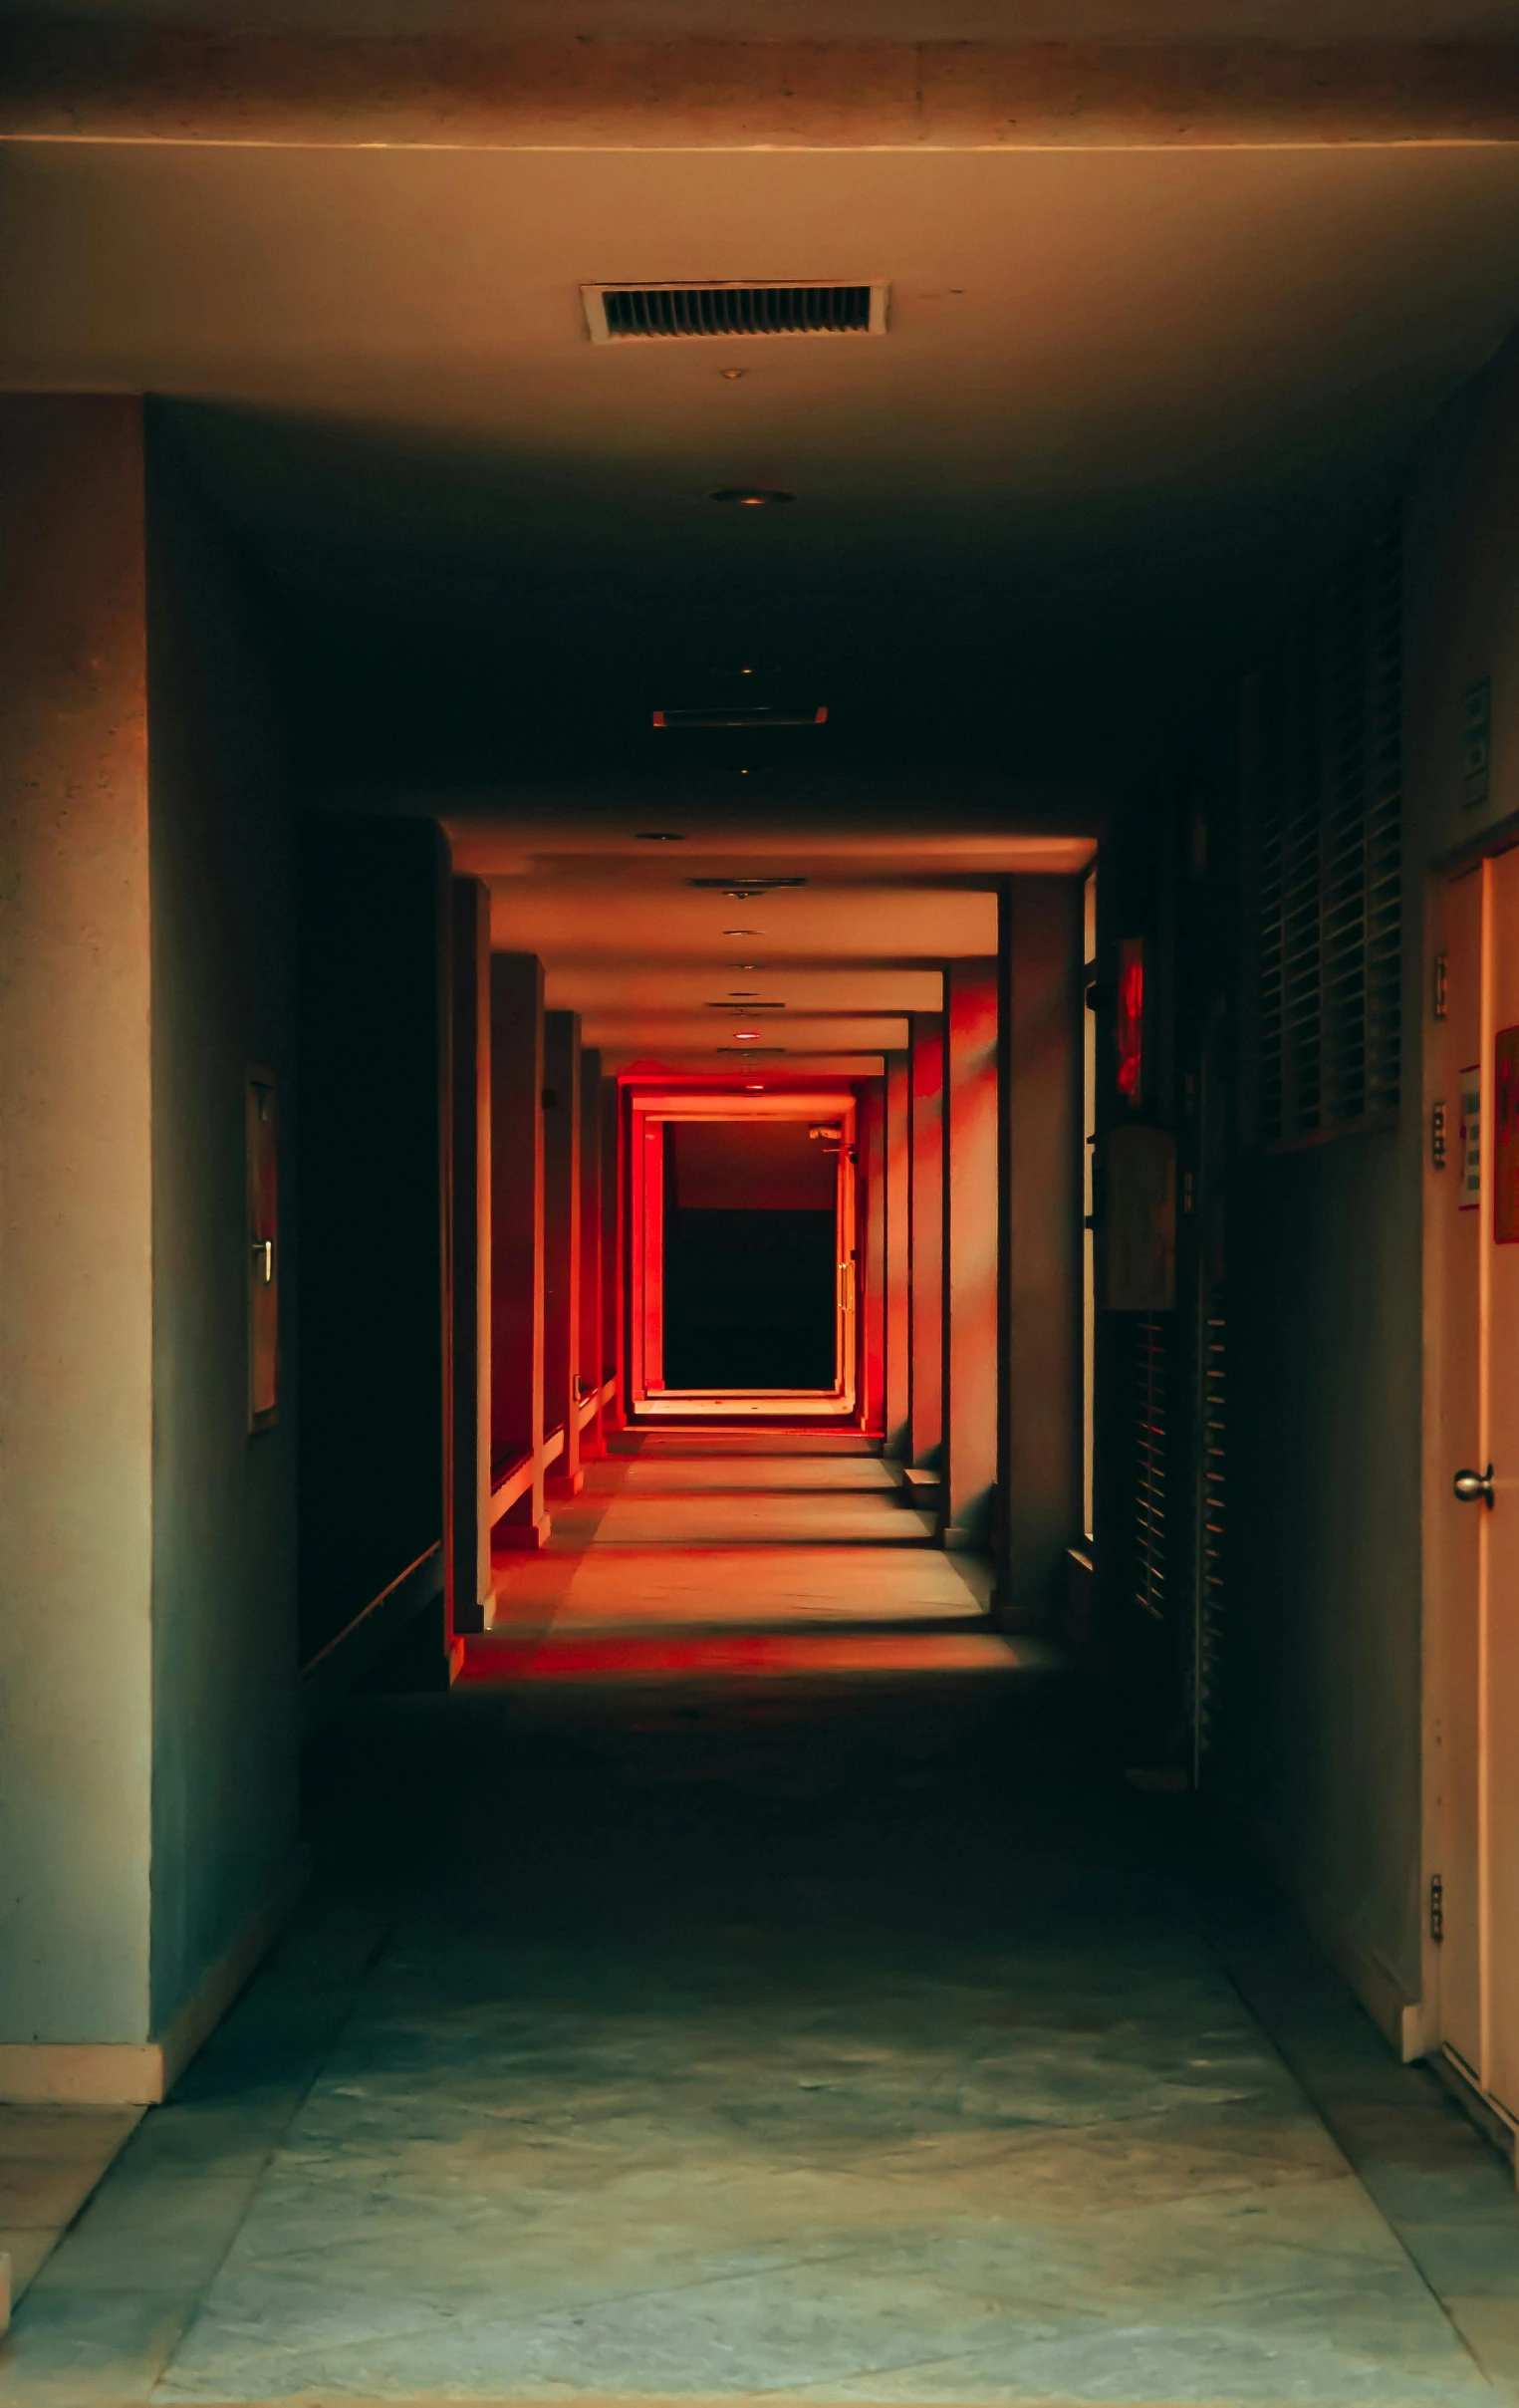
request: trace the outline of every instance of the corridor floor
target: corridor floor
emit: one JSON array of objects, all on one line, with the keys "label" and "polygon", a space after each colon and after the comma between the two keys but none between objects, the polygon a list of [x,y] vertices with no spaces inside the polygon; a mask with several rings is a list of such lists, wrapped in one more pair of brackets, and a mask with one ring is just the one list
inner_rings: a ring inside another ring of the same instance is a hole
[{"label": "corridor floor", "polygon": [[1044,1649],[1002,1645],[966,1583],[867,1459],[662,1456],[602,1468],[546,1554],[515,1572],[502,1634],[479,1645],[453,1693],[358,1699],[313,1750],[309,1799],[317,1878],[281,1948],[163,2108],[150,2112],[23,2300],[0,2358],[0,2402],[42,2404],[602,2399],[1250,2404],[1250,2408],[1467,2408],[1509,2397],[1519,2335],[1519,2219],[1510,2172],[1419,2068],[1404,2068],[1287,1928],[1209,1873],[1188,1800],[1139,1796],[1109,1769],[1096,1705]]}]

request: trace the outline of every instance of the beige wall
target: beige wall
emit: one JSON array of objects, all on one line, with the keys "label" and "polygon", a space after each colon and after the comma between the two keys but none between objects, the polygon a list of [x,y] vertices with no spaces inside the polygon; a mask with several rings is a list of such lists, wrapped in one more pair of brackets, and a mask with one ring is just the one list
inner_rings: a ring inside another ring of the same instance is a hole
[{"label": "beige wall", "polygon": [[[1519,339],[1513,340],[1428,428],[1410,464],[1404,511],[1404,950],[1402,1099],[1397,1129],[1243,1166],[1230,1199],[1231,1572],[1233,1788],[1278,1870],[1384,2026],[1420,1996],[1424,1873],[1421,1848],[1422,1528],[1423,1150],[1422,1050],[1429,1021],[1422,910],[1432,863],[1519,810]],[[1490,802],[1469,811],[1461,787],[1461,694],[1483,674],[1493,677],[1494,767]]]},{"label": "beige wall", "polygon": [[151,1634],[152,1262],[143,518],[139,404],[127,399],[8,398],[0,402],[0,2040],[139,2040],[147,2035]]},{"label": "beige wall", "polygon": [[[293,858],[282,711],[258,590],[214,525],[149,405],[146,462],[152,1038],[153,1342],[153,1560],[152,2029],[162,2029],[284,1881],[296,1840],[296,1131]],[[280,1116],[281,1378],[277,1421],[248,1431],[248,1248],[245,1081],[251,1067],[275,1072]]]},{"label": "beige wall", "polygon": [[[132,399],[46,397],[0,401],[0,2046],[143,2043],[179,2018],[219,1960],[245,1946],[285,1883],[294,1839],[295,1514],[292,1346],[278,1428],[248,1434],[245,1077],[253,1063],[275,1067],[293,1107],[291,898],[278,713],[244,580]],[[0,2076],[48,2092],[47,2066],[8,2055]],[[58,2079],[113,2085],[104,2059]]]}]

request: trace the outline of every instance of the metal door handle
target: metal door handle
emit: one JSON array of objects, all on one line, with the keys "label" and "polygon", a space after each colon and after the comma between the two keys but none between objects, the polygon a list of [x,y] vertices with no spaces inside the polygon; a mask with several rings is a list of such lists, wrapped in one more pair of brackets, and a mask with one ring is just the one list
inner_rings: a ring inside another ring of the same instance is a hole
[{"label": "metal door handle", "polygon": [[1453,1477],[1453,1493],[1462,1502],[1482,1501],[1490,1509],[1494,1507],[1493,1469],[1491,1463],[1482,1473],[1469,1469],[1460,1470]]},{"label": "metal door handle", "polygon": [[274,1246],[272,1238],[253,1239],[251,1249],[255,1263],[258,1267],[262,1285],[273,1285],[273,1258]]}]

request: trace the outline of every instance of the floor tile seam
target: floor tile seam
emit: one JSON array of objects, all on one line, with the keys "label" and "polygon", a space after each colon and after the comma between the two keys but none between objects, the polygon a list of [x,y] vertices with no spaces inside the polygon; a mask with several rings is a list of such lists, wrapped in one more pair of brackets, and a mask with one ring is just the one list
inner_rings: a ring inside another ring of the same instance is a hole
[{"label": "floor tile seam", "polygon": [[1481,2381],[1490,2381],[1473,2344],[1458,2323],[1447,2300],[1418,2262],[1399,2228],[1400,2220],[1394,2220],[1372,2191],[1336,2126],[1332,2112],[1317,2096],[1310,2080],[1300,2073],[1284,2043],[1256,2009],[1243,1980],[1237,1977],[1231,1957],[1222,1946],[1209,1942],[1221,1971],[1262,2035],[1341,2156],[1373,2212],[1381,2220]]},{"label": "floor tile seam", "polygon": [[[759,2270],[713,2274],[685,2281],[646,2284],[624,2290],[581,2294],[553,2305],[540,2304],[516,2313],[484,2308],[471,2315],[447,2316],[448,2323],[458,2328],[524,2327],[561,2317],[713,2290],[725,2285],[797,2272],[809,2266],[833,2264],[850,2253],[846,2248],[785,2257]],[[377,2336],[370,2334],[348,2341],[319,2343],[325,2355],[376,2347]],[[313,2343],[286,2344],[259,2339],[259,2347],[288,2358],[312,2350]],[[404,2332],[398,2330],[382,2337],[397,2340],[438,2331],[433,2317]],[[206,2305],[206,2293],[196,2304]],[[290,2254],[310,2257],[309,2251]]]}]

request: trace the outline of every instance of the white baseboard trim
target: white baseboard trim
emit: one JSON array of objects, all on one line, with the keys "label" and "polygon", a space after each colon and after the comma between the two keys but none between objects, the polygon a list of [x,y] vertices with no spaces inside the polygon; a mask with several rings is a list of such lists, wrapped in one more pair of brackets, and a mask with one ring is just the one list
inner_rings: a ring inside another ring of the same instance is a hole
[{"label": "white baseboard trim", "polygon": [[139,2043],[70,2042],[0,2043],[0,2104],[144,2105],[159,2104],[246,1985],[296,1903],[309,1878],[309,1858],[299,1850],[265,1901],[253,1913],[158,2037]]}]

